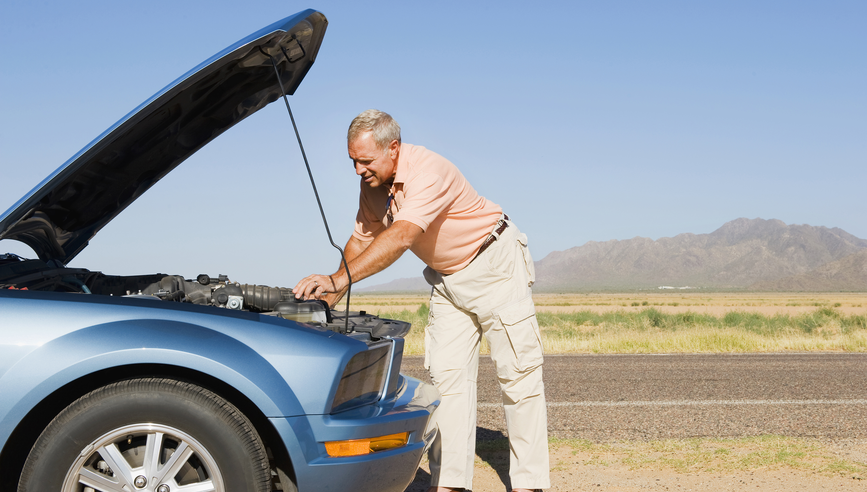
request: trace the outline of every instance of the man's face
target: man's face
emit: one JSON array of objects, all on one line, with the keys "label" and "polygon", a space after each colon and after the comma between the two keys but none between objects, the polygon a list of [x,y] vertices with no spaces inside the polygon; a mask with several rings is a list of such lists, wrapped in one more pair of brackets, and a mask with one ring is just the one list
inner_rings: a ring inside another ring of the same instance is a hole
[{"label": "man's face", "polygon": [[395,175],[399,145],[395,139],[385,150],[378,148],[371,132],[365,132],[348,144],[348,151],[357,175],[361,176],[363,182],[373,188],[378,187],[384,184],[392,185]]}]

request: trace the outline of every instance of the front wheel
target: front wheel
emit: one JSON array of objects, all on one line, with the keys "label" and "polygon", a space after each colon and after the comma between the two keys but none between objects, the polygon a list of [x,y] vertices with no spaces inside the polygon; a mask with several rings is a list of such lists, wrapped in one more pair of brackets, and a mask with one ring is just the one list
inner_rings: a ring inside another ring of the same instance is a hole
[{"label": "front wheel", "polygon": [[208,492],[267,492],[270,488],[270,471],[263,443],[250,422],[238,409],[219,396],[199,386],[174,380],[145,378],[122,381],[99,388],[78,399],[59,414],[42,433],[28,456],[18,487],[18,492],[43,492],[53,490],[65,492],[181,492],[185,491]]}]

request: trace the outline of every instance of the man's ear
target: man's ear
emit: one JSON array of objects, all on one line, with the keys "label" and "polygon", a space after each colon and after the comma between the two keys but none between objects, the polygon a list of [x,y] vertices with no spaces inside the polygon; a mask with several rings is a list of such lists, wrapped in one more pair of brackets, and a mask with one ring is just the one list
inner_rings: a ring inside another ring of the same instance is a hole
[{"label": "man's ear", "polygon": [[396,140],[392,140],[390,143],[388,148],[389,152],[389,157],[393,159],[397,157],[398,152],[400,148],[400,143]]}]

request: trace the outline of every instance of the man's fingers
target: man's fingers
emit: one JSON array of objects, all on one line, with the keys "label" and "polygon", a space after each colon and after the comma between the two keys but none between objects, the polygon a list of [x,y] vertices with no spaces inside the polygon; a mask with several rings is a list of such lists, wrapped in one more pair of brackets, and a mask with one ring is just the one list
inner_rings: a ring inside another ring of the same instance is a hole
[{"label": "man's fingers", "polygon": [[307,300],[308,298],[315,297],[316,292],[319,287],[318,284],[314,283],[315,282],[309,282],[306,289],[305,290],[305,295],[304,299]]},{"label": "man's fingers", "polygon": [[329,292],[333,292],[335,288],[333,279],[329,276],[315,275],[311,275],[301,280],[293,289],[296,299],[308,300],[309,298],[318,299]]},{"label": "man's fingers", "polygon": [[298,284],[293,289],[296,299],[306,299],[307,297],[315,286],[312,282],[310,277],[307,277],[298,282]]}]

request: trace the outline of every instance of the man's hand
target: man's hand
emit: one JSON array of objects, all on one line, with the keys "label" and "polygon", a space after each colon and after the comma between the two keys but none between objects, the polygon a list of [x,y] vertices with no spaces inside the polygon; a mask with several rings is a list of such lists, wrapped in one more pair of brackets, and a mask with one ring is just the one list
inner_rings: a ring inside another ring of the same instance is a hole
[{"label": "man's hand", "polygon": [[315,274],[304,278],[292,289],[296,299],[308,300],[309,299],[320,299],[324,297],[328,294],[335,294],[344,290],[346,286],[340,287],[335,283],[334,275],[319,275]]},{"label": "man's hand", "polygon": [[[423,231],[420,227],[407,221],[399,220],[381,233],[373,241],[365,243],[352,236],[344,249],[353,282],[357,282],[386,268],[399,258],[412,244]],[[296,299],[325,299],[332,307],[342,297],[349,284],[345,269],[341,266],[340,270],[331,275],[311,275],[301,280],[293,289]]]},{"label": "man's hand", "polygon": [[[301,280],[293,289],[296,299],[306,299],[309,297],[326,301],[330,307],[334,307],[348,290],[348,286],[340,290],[336,290],[336,285],[333,280],[336,275],[342,275],[345,271],[343,261],[341,261],[337,273],[328,276],[320,275],[311,275]],[[350,237],[344,248],[344,255],[349,262],[355,259],[366,249],[370,242],[363,242],[354,237]],[[325,287],[331,287],[331,291]],[[309,290],[309,292],[305,294],[305,290]],[[324,279],[328,278],[327,283]]]}]

